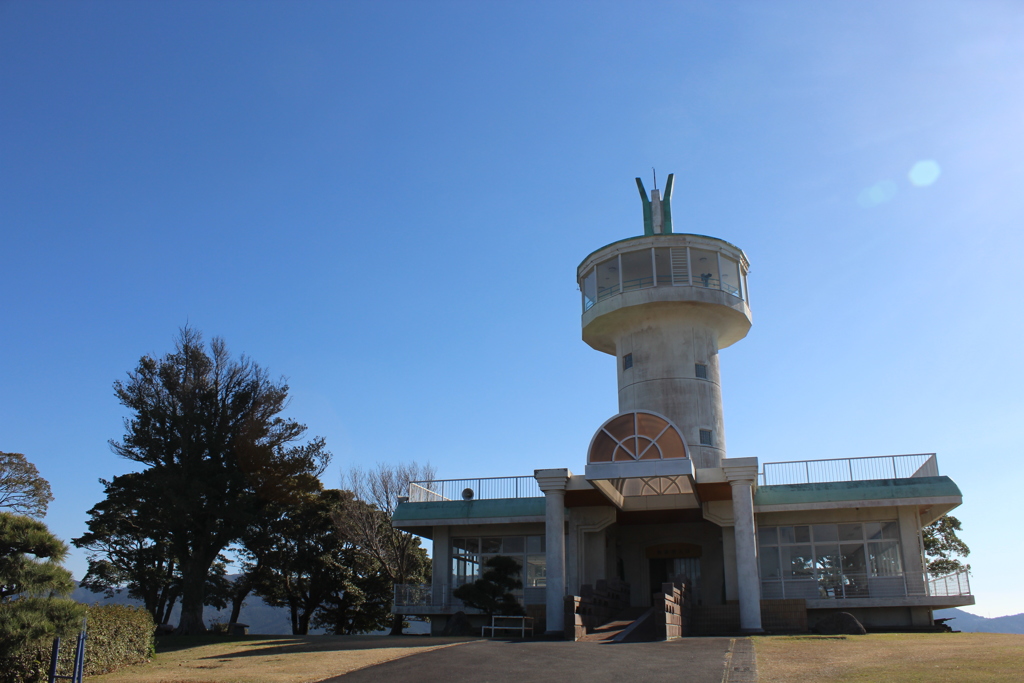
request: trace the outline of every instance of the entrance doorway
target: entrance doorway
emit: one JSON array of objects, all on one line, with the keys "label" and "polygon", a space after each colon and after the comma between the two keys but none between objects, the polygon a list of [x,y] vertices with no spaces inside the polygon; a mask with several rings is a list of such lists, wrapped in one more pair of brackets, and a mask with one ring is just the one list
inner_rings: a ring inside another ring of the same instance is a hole
[{"label": "entrance doorway", "polygon": [[649,547],[646,552],[649,565],[649,584],[652,602],[654,593],[658,592],[662,584],[679,577],[685,577],[688,581],[691,596],[695,599],[695,604],[700,604],[700,567],[701,547],[697,545],[680,543],[674,543]]}]

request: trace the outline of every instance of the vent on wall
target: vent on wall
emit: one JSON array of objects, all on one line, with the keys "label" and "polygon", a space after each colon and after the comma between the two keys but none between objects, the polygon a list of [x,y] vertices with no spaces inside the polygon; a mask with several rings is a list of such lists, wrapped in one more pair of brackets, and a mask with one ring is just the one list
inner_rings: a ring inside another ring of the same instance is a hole
[{"label": "vent on wall", "polygon": [[701,445],[712,446],[712,431],[710,430],[701,429],[699,432],[699,439]]},{"label": "vent on wall", "polygon": [[623,370],[630,369],[633,365],[633,359],[632,352],[623,356]]},{"label": "vent on wall", "polygon": [[708,379],[708,368],[706,364],[697,363],[695,366],[695,377],[702,379]]}]

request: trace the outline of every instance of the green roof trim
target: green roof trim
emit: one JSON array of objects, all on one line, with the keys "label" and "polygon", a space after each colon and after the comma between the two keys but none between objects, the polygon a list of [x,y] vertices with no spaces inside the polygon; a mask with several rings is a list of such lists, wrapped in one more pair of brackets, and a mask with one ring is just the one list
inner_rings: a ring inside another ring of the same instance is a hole
[{"label": "green roof trim", "polygon": [[533,517],[545,515],[545,498],[541,497],[526,498],[493,499],[462,501],[406,502],[398,504],[392,518],[392,522],[411,522],[423,520],[448,519],[463,519],[507,517]]},{"label": "green roof trim", "polygon": [[753,503],[758,506],[783,505],[844,501],[947,497],[962,497],[961,491],[948,476],[876,480],[758,486]]}]

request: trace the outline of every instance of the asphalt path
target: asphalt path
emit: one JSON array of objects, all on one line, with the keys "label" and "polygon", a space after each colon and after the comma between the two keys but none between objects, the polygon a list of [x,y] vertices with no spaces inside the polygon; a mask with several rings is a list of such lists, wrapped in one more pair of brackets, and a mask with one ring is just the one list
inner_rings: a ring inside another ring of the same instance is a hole
[{"label": "asphalt path", "polygon": [[330,679],[322,683],[433,683],[445,681],[465,681],[475,683],[521,683],[535,681],[584,681],[588,683],[637,683],[675,681],[690,683],[723,683],[731,640],[727,638],[685,638],[666,642],[634,643],[600,643],[549,641],[479,641],[438,649],[373,666]]}]

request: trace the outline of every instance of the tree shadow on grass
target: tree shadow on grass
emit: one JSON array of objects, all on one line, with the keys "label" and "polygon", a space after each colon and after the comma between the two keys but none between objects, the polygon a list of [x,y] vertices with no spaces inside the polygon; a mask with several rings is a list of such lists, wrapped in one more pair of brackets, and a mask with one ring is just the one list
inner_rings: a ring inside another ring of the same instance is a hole
[{"label": "tree shadow on grass", "polygon": [[[250,636],[226,639],[222,637],[176,648],[181,649],[219,643],[251,643],[255,641],[267,644],[250,647],[241,647],[232,652],[222,651],[205,656],[199,659],[222,659],[269,656],[297,653],[366,650],[390,648],[413,648],[434,647],[477,640],[473,638],[445,637],[363,636],[345,636],[271,637]],[[163,653],[171,650],[160,649]]]}]

